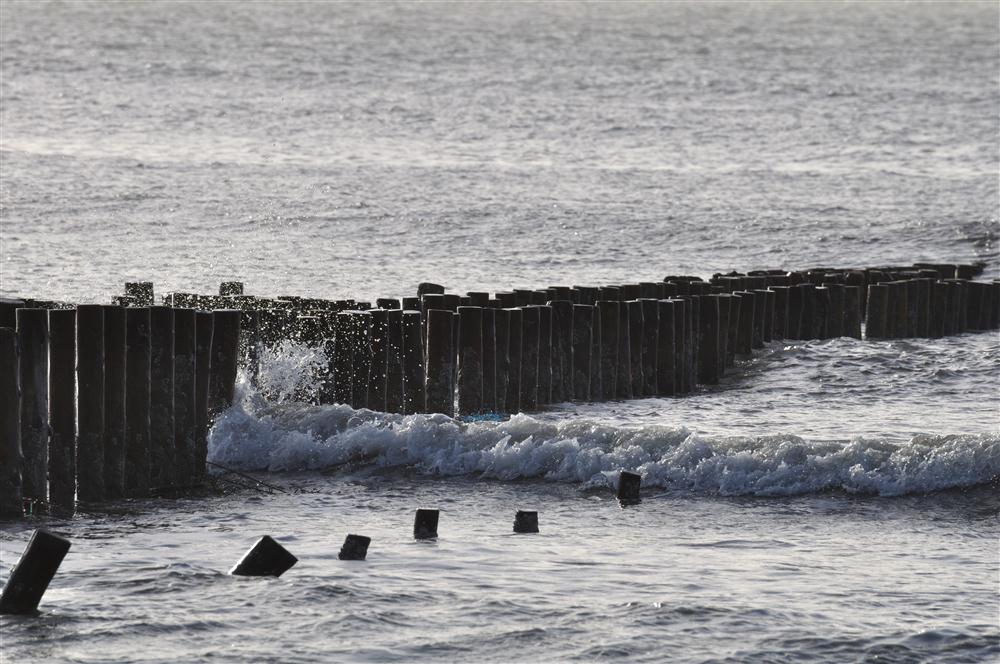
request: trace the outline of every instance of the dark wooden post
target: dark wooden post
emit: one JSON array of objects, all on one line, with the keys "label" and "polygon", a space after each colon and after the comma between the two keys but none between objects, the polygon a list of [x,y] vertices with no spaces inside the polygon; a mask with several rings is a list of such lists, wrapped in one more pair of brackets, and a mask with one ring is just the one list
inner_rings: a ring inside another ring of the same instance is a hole
[{"label": "dark wooden post", "polygon": [[506,413],[518,413],[521,409],[522,336],[523,312],[521,308],[508,309],[508,376],[506,398]]},{"label": "dark wooden post", "polygon": [[197,326],[195,311],[190,309],[174,309],[174,408],[176,467],[175,480],[179,486],[186,487],[194,485],[197,481],[195,454],[197,430],[196,413],[196,379],[197,369],[196,350]]},{"label": "dark wooden post", "polygon": [[462,415],[477,414],[483,412],[483,311],[482,307],[460,306],[458,310],[459,332],[458,365],[458,412]]},{"label": "dark wooden post", "polygon": [[454,314],[449,310],[429,309],[427,313],[427,353],[426,376],[426,395],[427,411],[434,413],[443,413],[451,417],[454,413],[453,364],[455,355],[453,351],[452,321]]},{"label": "dark wooden post", "polygon": [[130,298],[133,304],[138,307],[151,307],[154,303],[154,287],[152,282],[125,282],[125,295]]},{"label": "dark wooden post", "polygon": [[675,302],[670,300],[657,300],[657,327],[656,360],[657,394],[664,396],[674,395],[676,391],[675,384],[676,373],[675,364]]},{"label": "dark wooden post", "polygon": [[574,399],[573,372],[573,302],[567,299],[551,301],[553,312],[553,403],[560,403]]},{"label": "dark wooden post", "polygon": [[690,377],[687,368],[688,347],[690,346],[690,334],[688,322],[689,315],[688,310],[689,302],[683,299],[672,299],[674,315],[674,367],[675,371],[674,384],[675,394],[683,394],[691,391]]},{"label": "dark wooden post", "polygon": [[849,285],[844,287],[844,335],[852,338],[861,339],[861,296],[859,286]]},{"label": "dark wooden post", "polygon": [[621,304],[626,308],[627,324],[624,329],[629,338],[629,395],[638,398],[643,396],[645,380],[643,369],[643,351],[642,344],[644,336],[644,326],[643,307],[640,300],[629,300]]},{"label": "dark wooden post", "polygon": [[22,502],[22,470],[23,458],[21,448],[19,402],[18,342],[15,328],[0,326],[0,518],[19,517],[23,515]]},{"label": "dark wooden post", "polygon": [[150,312],[148,307],[126,309],[126,382],[125,391],[126,443],[124,473],[124,496],[129,497],[143,497],[149,495],[150,483]]},{"label": "dark wooden post", "polygon": [[209,410],[209,393],[211,370],[212,347],[214,335],[214,316],[212,312],[199,312],[195,313],[195,370],[194,403],[195,435],[192,455],[193,465],[193,480],[199,484],[205,476],[207,461],[207,440],[210,423]]},{"label": "dark wooden post", "polygon": [[[353,363],[355,338],[353,317],[352,313],[344,311],[337,314],[334,321],[335,331],[334,386],[334,402],[342,404],[351,404],[353,395]],[[412,412],[423,412],[423,402],[421,398],[419,409]],[[423,388],[421,374],[421,394]]]},{"label": "dark wooden post", "polygon": [[388,360],[388,321],[387,310],[381,309],[374,309],[369,312],[372,321],[370,331],[369,341],[370,361],[368,402],[367,407],[378,412],[386,412],[387,404],[386,396],[387,392],[386,383]]},{"label": "dark wooden post", "polygon": [[619,315],[618,324],[618,347],[617,368],[614,395],[620,399],[632,399],[631,358],[631,340],[628,305],[624,302],[620,302],[618,310]]},{"label": "dark wooden post", "polygon": [[520,410],[528,411],[537,409],[538,399],[539,329],[540,314],[537,306],[527,306],[522,308],[521,345]]},{"label": "dark wooden post", "polygon": [[600,400],[608,400],[615,398],[616,392],[620,345],[618,340],[619,332],[619,302],[610,300],[599,300],[596,304],[599,316],[601,334],[600,363],[599,367],[601,390]]},{"label": "dark wooden post", "polygon": [[23,457],[22,476],[22,490],[25,498],[42,501],[47,501],[47,481],[49,424],[48,415],[48,358],[49,336],[46,309],[24,308],[16,310],[16,321],[19,350],[20,414],[21,444]]},{"label": "dark wooden post", "polygon": [[597,402],[604,400],[604,389],[602,379],[602,357],[603,349],[601,323],[601,314],[597,304],[596,288],[588,292],[588,296],[592,296],[592,301],[588,303],[592,306],[591,311],[592,320],[591,325],[592,334],[591,341],[590,378],[589,394],[590,401]]},{"label": "dark wooden post", "polygon": [[642,372],[643,379],[642,392],[643,396],[654,396],[659,394],[657,365],[658,361],[659,304],[657,299],[645,298],[641,300],[643,322],[641,348]]},{"label": "dark wooden post", "polygon": [[482,329],[483,395],[483,411],[489,413],[497,413],[497,384],[496,367],[497,361],[496,332],[495,328],[496,322],[496,310],[488,306],[488,296],[482,312],[483,320]]},{"label": "dark wooden post", "polygon": [[387,325],[388,353],[386,379],[386,412],[395,413],[404,413],[404,383],[403,352],[404,348],[403,333],[403,313],[400,308],[387,310]]},{"label": "dark wooden post", "polygon": [[931,284],[933,283],[931,279],[922,278],[914,280],[916,293],[917,325],[915,332],[917,336],[924,337],[930,337],[931,295]]},{"label": "dark wooden post", "polygon": [[720,355],[720,318],[718,296],[712,295],[700,296],[699,318],[700,326],[698,374],[698,382],[705,384],[714,385],[719,383],[720,377],[719,359]]},{"label": "dark wooden post", "polygon": [[0,614],[16,614],[25,615],[34,613],[43,595],[70,547],[68,540],[38,529],[33,534],[28,544],[11,573],[0,595]]},{"label": "dark wooden post", "polygon": [[244,295],[244,285],[242,282],[234,281],[224,282],[220,283],[219,294],[221,296]]},{"label": "dark wooden post", "polygon": [[125,451],[125,394],[126,372],[125,356],[126,350],[126,313],[123,307],[107,304],[103,307],[104,323],[104,352],[105,362],[104,385],[104,466],[103,471],[105,495],[109,500],[124,497],[123,475]]},{"label": "dark wooden post", "polygon": [[700,300],[693,296],[686,296],[687,310],[688,319],[686,323],[687,327],[687,337],[688,343],[685,356],[687,378],[690,391],[694,389],[698,381],[698,359],[700,351]]},{"label": "dark wooden post", "polygon": [[422,326],[420,312],[409,310],[402,313],[403,343],[403,368],[404,414],[412,414],[426,412],[424,384],[425,380],[424,365],[424,356],[421,330]]},{"label": "dark wooden post", "polygon": [[174,397],[174,330],[173,309],[162,306],[150,307],[150,446],[152,481],[154,488],[171,487],[175,482],[175,468],[176,458],[173,401]]},{"label": "dark wooden post", "polygon": [[913,337],[920,336],[918,332],[919,328],[919,283],[917,279],[907,279],[903,282],[907,297],[906,321],[907,337]]},{"label": "dark wooden post", "polygon": [[891,338],[905,338],[910,336],[909,321],[908,287],[904,281],[898,280],[889,282],[889,322],[888,327]]},{"label": "dark wooden post", "polygon": [[75,407],[75,385],[76,311],[71,309],[48,310],[49,345],[48,398],[50,436],[48,450],[48,499],[53,508],[62,511],[67,510],[71,513],[75,505],[76,494]]},{"label": "dark wooden post", "polygon": [[538,306],[539,324],[539,336],[537,374],[537,405],[542,406],[552,403],[552,396],[553,374],[552,370],[553,358],[553,339],[552,335],[553,317],[553,309],[549,306],[543,304]]},{"label": "dark wooden post", "polygon": [[844,291],[845,287],[841,284],[825,283],[828,294],[829,305],[826,330],[828,338],[836,338],[845,336],[844,324],[845,320],[845,306]]},{"label": "dark wooden post", "polygon": [[829,317],[830,305],[829,291],[826,287],[820,286],[814,286],[811,290],[811,300],[812,304],[811,311],[811,339],[824,339],[829,338],[827,330],[827,325]]},{"label": "dark wooden post", "polygon": [[94,502],[104,500],[106,496],[104,475],[105,453],[105,405],[104,306],[96,305],[78,305],[76,312],[77,419],[77,476],[78,496],[81,501]]},{"label": "dark wooden post", "polygon": [[[804,332],[803,327],[803,322],[805,318],[805,303],[806,293],[805,286],[800,283],[790,287],[788,293],[788,301],[787,322],[785,336],[786,339],[797,340],[802,339]],[[748,304],[745,299],[740,305],[746,310]]]},{"label": "dark wooden post", "polygon": [[785,340],[788,326],[789,294],[792,287],[787,286],[776,286],[771,286],[770,290],[774,293],[774,318],[772,328],[772,338],[775,340]]},{"label": "dark wooden post", "polygon": [[765,340],[764,333],[764,326],[766,319],[766,306],[765,291],[759,290],[750,291],[754,301],[753,318],[752,341],[751,345],[753,349],[759,349],[764,347]]},{"label": "dark wooden post", "polygon": [[572,374],[571,382],[572,392],[570,396],[574,401],[588,401],[590,397],[592,344],[593,306],[586,304],[573,304],[571,311],[572,337],[571,352]]},{"label": "dark wooden post", "polygon": [[715,295],[718,302],[719,310],[719,356],[718,365],[720,378],[725,375],[725,369],[729,364],[729,340],[731,303],[735,299],[729,293]]},{"label": "dark wooden post", "polygon": [[753,346],[753,334],[755,314],[755,309],[757,302],[753,293],[742,291],[736,294],[740,299],[738,330],[735,351],[741,355],[747,355],[751,354]]},{"label": "dark wooden post", "polygon": [[495,344],[494,364],[495,368],[495,413],[508,413],[507,400],[510,365],[508,353],[510,345],[509,324],[510,312],[506,309],[495,309],[493,313],[494,319]]},{"label": "dark wooden post", "polygon": [[233,404],[235,399],[235,383],[237,375],[237,365],[241,323],[240,311],[233,310],[218,310],[213,313],[213,328],[208,401],[209,417],[213,419]]},{"label": "dark wooden post", "polygon": [[372,317],[370,311],[354,311],[351,315],[353,344],[352,351],[352,385],[351,406],[356,409],[368,408],[370,392],[369,388],[372,358],[370,342],[372,325]]},{"label": "dark wooden post", "polygon": [[867,309],[865,323],[865,338],[870,339],[883,339],[889,337],[888,330],[889,288],[887,284],[873,284],[868,285]]}]

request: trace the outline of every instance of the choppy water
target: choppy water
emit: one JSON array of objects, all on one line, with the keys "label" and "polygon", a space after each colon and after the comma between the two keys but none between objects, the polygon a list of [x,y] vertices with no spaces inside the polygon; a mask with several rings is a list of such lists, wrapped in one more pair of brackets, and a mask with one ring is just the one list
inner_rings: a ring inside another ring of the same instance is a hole
[{"label": "choppy water", "polygon": [[[222,279],[244,279],[250,293],[364,297],[408,295],[425,278],[462,290],[633,281],[730,269],[985,260],[988,277],[999,276],[1000,11],[995,4],[300,4],[108,4],[0,3],[0,291],[42,297],[104,302],[127,279],[153,279],[159,290],[212,291]],[[859,341],[848,339],[772,345],[732,371],[721,386],[684,398],[560,406],[505,422],[458,423],[439,417],[397,417],[264,399],[251,390],[212,430],[212,459],[262,475],[290,492],[133,503],[62,520],[2,524],[0,574],[5,578],[33,527],[45,525],[75,542],[36,619],[0,618],[3,661],[411,660],[419,656],[451,661],[726,661],[990,661],[1000,657],[999,341],[993,332],[939,340]],[[234,579],[226,571],[263,532],[273,534],[301,559],[281,580]],[[265,375],[274,393],[295,394],[308,362],[293,354],[272,360]],[[620,510],[609,487],[622,467],[644,473],[643,504]],[[442,508],[441,539],[417,544],[408,537],[414,508]],[[340,563],[335,555],[347,531],[374,537],[367,563]],[[510,535],[514,510],[539,509],[539,536]]]}]

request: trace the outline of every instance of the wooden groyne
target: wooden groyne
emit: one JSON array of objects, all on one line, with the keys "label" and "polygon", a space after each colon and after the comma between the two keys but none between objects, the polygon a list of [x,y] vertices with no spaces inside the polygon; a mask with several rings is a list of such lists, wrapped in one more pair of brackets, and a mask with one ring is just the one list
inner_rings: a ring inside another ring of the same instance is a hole
[{"label": "wooden groyne", "polygon": [[181,493],[201,483],[205,475],[208,433],[213,417],[233,404],[238,369],[256,381],[262,353],[290,342],[322,350],[327,360],[314,392],[297,396],[315,403],[337,403],[389,413],[494,416],[534,410],[556,403],[680,396],[719,382],[736,361],[771,342],[849,337],[870,339],[929,338],[1000,328],[1000,282],[975,281],[982,265],[915,264],[911,266],[850,269],[776,270],[696,276],[668,276],[657,282],[453,294],[438,284],[420,283],[415,296],[369,302],[283,296],[268,298],[246,295],[240,282],[222,283],[219,295],[169,293],[156,305],[151,282],[128,283],[110,305],[74,305],[25,299],[0,299],[0,406],[4,415],[0,433],[0,515],[15,516],[40,509],[71,511],[77,503]]}]

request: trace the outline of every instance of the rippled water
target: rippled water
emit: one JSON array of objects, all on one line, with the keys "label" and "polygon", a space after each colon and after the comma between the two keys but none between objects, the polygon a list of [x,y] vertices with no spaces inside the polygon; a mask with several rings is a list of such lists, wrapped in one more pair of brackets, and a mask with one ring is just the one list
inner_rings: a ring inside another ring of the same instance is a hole
[{"label": "rippled water", "polygon": [[[0,4],[0,292],[103,302],[128,279],[152,279],[160,291],[213,291],[222,279],[243,279],[250,293],[369,298],[409,294],[425,279],[459,291],[639,281],[733,269],[986,261],[986,278],[999,277],[1000,12],[995,3],[579,4],[4,3]],[[0,617],[0,659],[7,661],[409,661],[419,656],[448,661],[988,661],[1000,658],[1000,490],[999,340],[993,332],[935,340],[860,341],[848,339],[770,345],[732,370],[721,385],[681,398],[557,406],[502,422],[455,422],[439,416],[395,417],[292,401],[308,381],[308,359],[293,351],[270,360],[263,378],[280,398],[268,402],[250,387],[213,429],[210,457],[288,490],[265,495],[221,481],[235,493],[100,507],[73,518],[5,522],[0,533],[0,575],[5,578],[33,528],[44,525],[75,543],[35,618]],[[259,535],[271,533],[301,560],[278,580],[235,578],[225,573]],[[643,504],[621,510],[611,489],[621,468],[644,474]],[[441,538],[414,543],[409,532],[416,507],[441,508]],[[340,562],[336,552],[348,531],[373,536],[368,562]],[[538,509],[540,535],[511,535],[513,512]]]}]

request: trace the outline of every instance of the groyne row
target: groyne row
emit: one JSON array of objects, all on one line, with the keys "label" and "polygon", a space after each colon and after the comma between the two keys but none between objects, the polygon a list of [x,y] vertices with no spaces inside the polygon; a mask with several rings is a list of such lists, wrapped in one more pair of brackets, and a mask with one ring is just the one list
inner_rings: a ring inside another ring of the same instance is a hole
[{"label": "groyne row", "polygon": [[232,404],[238,367],[253,381],[259,374],[262,354],[292,343],[320,350],[326,364],[314,376],[317,389],[300,397],[316,403],[337,403],[389,413],[442,413],[452,416],[494,416],[536,410],[550,404],[688,395],[702,385],[716,385],[737,360],[772,341],[825,339],[843,336],[870,339],[933,337],[1000,328],[1000,282],[975,281],[982,265],[917,264],[913,266],[715,274],[708,280],[688,275],[669,275],[661,281],[599,286],[570,286],[456,294],[435,283],[420,283],[416,295],[368,302],[283,296],[268,298],[246,295],[240,282],[221,283],[218,296],[168,292],[157,306],[151,282],[129,283],[111,305],[79,305],[23,299],[0,299],[0,406],[4,415],[0,435],[0,512],[9,516],[43,509],[72,510],[75,502],[176,494],[201,483],[205,473],[206,438],[213,416]]}]

